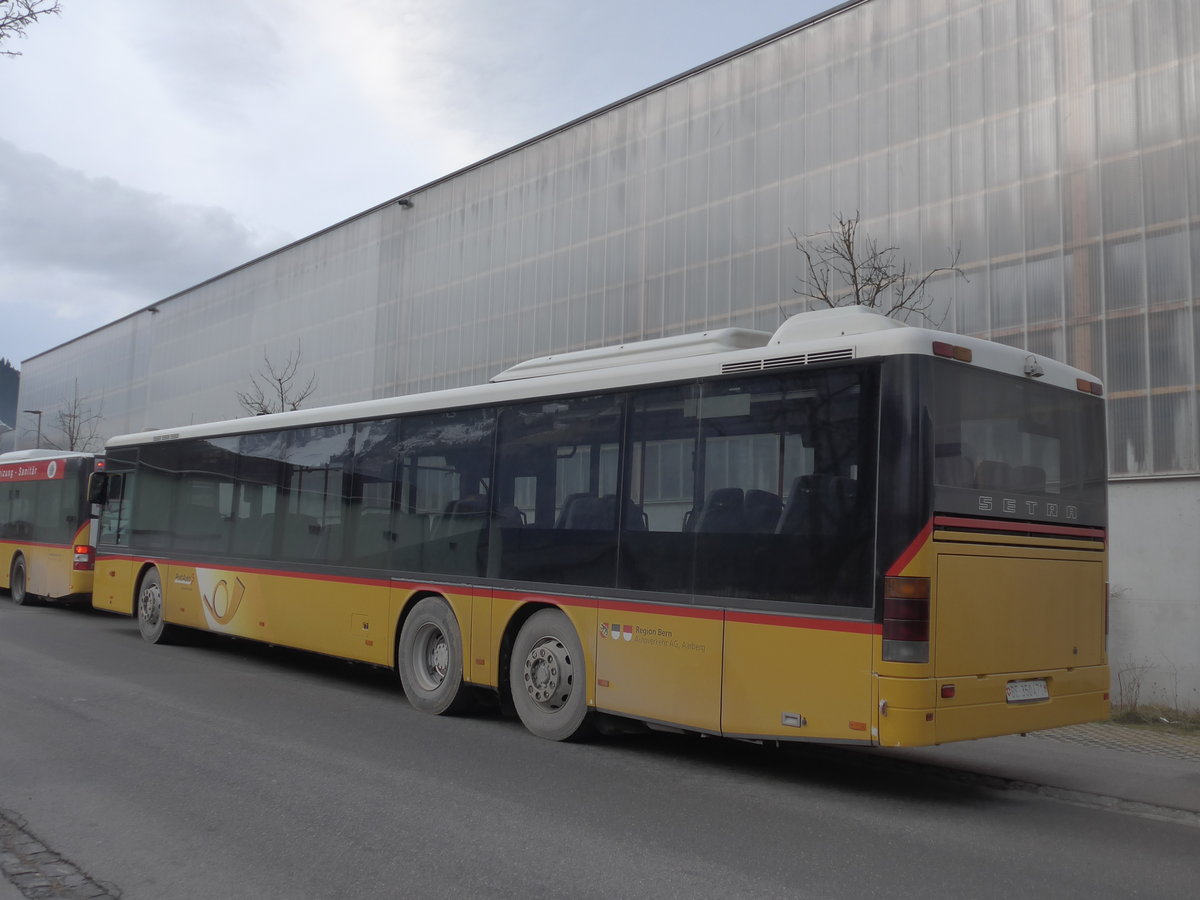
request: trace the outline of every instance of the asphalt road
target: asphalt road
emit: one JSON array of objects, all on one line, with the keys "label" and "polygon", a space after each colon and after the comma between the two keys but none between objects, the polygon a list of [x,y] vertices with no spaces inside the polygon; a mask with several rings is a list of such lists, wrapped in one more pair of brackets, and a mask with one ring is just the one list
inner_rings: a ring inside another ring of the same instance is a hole
[{"label": "asphalt road", "polygon": [[1196,897],[1200,840],[1197,829],[901,769],[860,754],[818,747],[785,752],[742,743],[659,734],[606,738],[584,745],[543,742],[493,711],[460,718],[433,718],[412,710],[389,673],[280,649],[201,636],[181,647],[145,645],[131,620],[80,609],[16,607],[0,594],[0,814],[122,898],[661,897]]}]

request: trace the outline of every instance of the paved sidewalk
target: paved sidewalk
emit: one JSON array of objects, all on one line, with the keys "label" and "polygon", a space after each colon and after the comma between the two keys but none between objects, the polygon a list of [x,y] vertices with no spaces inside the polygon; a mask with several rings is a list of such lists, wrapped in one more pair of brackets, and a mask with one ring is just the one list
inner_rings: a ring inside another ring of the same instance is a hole
[{"label": "paved sidewalk", "polygon": [[1006,786],[1033,789],[1064,799],[1175,819],[1200,826],[1200,736],[1176,735],[1106,723],[1096,723],[1016,736],[1000,737],[927,748],[879,751],[914,763],[939,766],[1005,782]]}]

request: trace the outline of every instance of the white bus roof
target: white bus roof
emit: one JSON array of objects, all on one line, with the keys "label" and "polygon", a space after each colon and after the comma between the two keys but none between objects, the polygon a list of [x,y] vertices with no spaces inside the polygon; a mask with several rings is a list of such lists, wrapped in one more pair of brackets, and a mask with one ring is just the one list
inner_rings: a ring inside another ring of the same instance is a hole
[{"label": "white bus roof", "polygon": [[488,384],[203,424],[161,429],[114,437],[108,441],[108,447],[320,425],[335,422],[376,419],[408,413],[531,400],[541,397],[627,389],[725,374],[791,369],[825,362],[897,355],[934,355],[934,342],[970,350],[972,366],[1036,380],[1075,391],[1080,379],[1098,384],[1094,376],[1056,361],[999,343],[904,324],[858,306],[801,313],[786,320],[775,333],[732,328],[536,358],[502,371]]}]

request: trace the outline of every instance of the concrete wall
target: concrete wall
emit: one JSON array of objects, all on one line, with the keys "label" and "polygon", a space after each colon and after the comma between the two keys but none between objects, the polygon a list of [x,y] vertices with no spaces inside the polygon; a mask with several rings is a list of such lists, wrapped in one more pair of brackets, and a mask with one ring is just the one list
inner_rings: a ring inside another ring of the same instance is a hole
[{"label": "concrete wall", "polygon": [[1113,674],[1114,702],[1159,704],[1190,711],[1200,711],[1200,478],[1118,481],[1110,483],[1110,573],[1111,595],[1109,652]]}]

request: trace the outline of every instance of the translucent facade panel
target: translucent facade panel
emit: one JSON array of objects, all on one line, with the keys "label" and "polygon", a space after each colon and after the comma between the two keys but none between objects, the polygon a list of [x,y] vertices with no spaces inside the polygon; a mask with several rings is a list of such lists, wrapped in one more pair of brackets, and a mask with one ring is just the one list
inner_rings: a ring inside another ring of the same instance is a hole
[{"label": "translucent facade panel", "polygon": [[[103,435],[239,415],[236,396],[267,358],[277,362],[296,352],[318,381],[308,406],[478,383],[521,358],[733,324],[772,329],[781,311],[798,311],[798,255],[791,236],[823,232],[839,216],[860,215],[864,228],[921,273],[957,256],[963,276],[936,282],[933,303],[946,326],[1063,359],[1108,378],[1114,473],[1197,472],[1196,374],[1200,329],[1200,12],[1183,0],[864,0],[812,25],[761,43],[405,195],[409,205],[390,202],[25,363],[21,407],[60,408],[80,372],[88,372],[86,397],[104,413]],[[21,446],[35,440],[22,421]]]},{"label": "translucent facade panel", "polygon": [[1147,295],[1150,303],[1156,305],[1185,301],[1191,297],[1191,286],[1189,258],[1189,237],[1187,231],[1173,231],[1148,236],[1146,242]]},{"label": "translucent facade panel", "polygon": [[1136,315],[1109,319],[1106,329],[1107,351],[1107,367],[1106,378],[1108,390],[1112,394],[1126,393],[1147,387],[1147,366],[1146,325],[1144,316]]},{"label": "translucent facade panel", "polygon": [[1121,310],[1140,306],[1144,303],[1145,264],[1143,242],[1137,238],[1123,242],[1110,244],[1104,248],[1105,297],[1107,310]]}]

